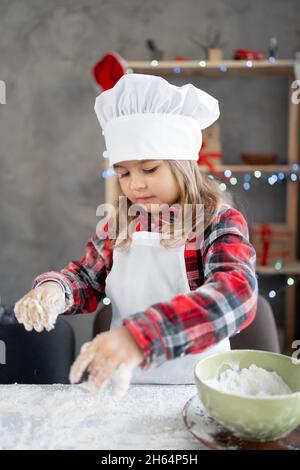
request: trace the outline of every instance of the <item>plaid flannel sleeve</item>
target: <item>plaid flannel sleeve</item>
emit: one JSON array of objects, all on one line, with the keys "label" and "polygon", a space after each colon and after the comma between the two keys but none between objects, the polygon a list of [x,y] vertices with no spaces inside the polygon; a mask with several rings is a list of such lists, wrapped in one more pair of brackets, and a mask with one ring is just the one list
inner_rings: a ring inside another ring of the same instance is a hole
[{"label": "plaid flannel sleeve", "polygon": [[144,352],[145,360],[141,367],[147,369],[151,366],[158,366],[167,360],[188,354],[197,354],[214,344],[237,333],[247,327],[253,320],[256,314],[258,290],[255,271],[256,259],[256,253],[249,240],[248,226],[245,219],[241,213],[235,209],[228,207],[220,212],[211,225],[205,230],[202,258],[204,274],[204,283],[196,289],[186,294],[180,294],[176,296],[168,303],[158,303],[141,312],[132,315],[123,320],[123,325],[129,329]]},{"label": "plaid flannel sleeve", "polygon": [[60,284],[65,293],[65,298],[66,308],[61,312],[65,315],[71,314],[92,313],[96,311],[101,300],[105,295],[105,283],[107,275],[107,270],[111,268],[112,262],[112,251],[109,246],[109,239],[96,234],[95,236],[89,239],[85,249],[85,254],[81,260],[70,262],[64,269],[57,271],[49,271],[38,276],[33,280],[32,288],[35,288],[47,281],[54,281]]}]

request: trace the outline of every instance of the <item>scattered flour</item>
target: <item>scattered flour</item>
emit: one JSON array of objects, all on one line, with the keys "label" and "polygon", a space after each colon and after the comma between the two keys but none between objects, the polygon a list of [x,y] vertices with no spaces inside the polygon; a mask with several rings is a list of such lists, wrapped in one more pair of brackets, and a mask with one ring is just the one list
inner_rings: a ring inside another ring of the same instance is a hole
[{"label": "scattered flour", "polygon": [[276,395],[291,394],[292,392],[290,388],[276,372],[270,372],[253,364],[248,368],[238,370],[235,368],[230,368],[221,373],[217,379],[211,379],[206,381],[207,384],[221,391],[242,395],[255,396],[271,396]]},{"label": "scattered flour", "polygon": [[182,411],[185,404],[196,392],[195,385],[132,385],[122,399],[117,400],[113,398],[111,386],[107,387],[102,393],[92,394],[79,385],[16,385],[0,385],[0,449],[87,449],[91,450],[108,449],[175,449],[188,450],[203,448],[185,428],[182,417]]}]

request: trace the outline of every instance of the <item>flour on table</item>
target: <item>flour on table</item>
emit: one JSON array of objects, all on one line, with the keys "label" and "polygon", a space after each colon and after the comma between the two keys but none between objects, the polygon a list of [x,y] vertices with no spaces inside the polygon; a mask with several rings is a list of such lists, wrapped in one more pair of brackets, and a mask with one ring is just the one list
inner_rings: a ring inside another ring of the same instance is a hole
[{"label": "flour on table", "polygon": [[110,379],[106,380],[102,385],[100,389],[97,389],[94,379],[93,375],[89,374],[88,381],[81,383],[81,386],[92,393],[99,393],[104,390],[110,385],[112,385],[112,398],[117,400],[123,398],[129,388],[135,363],[121,363]]},{"label": "flour on table", "polygon": [[199,449],[200,444],[187,431],[182,420],[182,410],[187,400],[197,392],[194,385],[163,386],[159,385],[132,385],[122,399],[113,399],[112,385],[108,385],[102,393],[92,394],[84,389],[82,385],[16,385],[0,385],[0,449],[65,449],[95,450],[140,449]]},{"label": "flour on table", "polygon": [[244,368],[238,371],[236,367],[227,369],[220,374],[218,378],[214,379],[206,380],[205,383],[221,391],[240,395],[253,396],[268,396],[290,394],[292,393],[291,389],[275,371],[269,371],[253,364],[248,368]]}]

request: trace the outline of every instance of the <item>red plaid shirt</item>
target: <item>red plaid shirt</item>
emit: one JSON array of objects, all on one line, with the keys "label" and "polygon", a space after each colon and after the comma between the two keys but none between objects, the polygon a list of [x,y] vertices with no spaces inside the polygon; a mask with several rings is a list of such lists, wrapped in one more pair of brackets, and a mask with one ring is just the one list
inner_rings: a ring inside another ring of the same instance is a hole
[{"label": "red plaid shirt", "polygon": [[[144,311],[133,314],[123,320],[123,325],[129,329],[146,356],[143,367],[148,368],[151,364],[158,366],[167,360],[187,354],[196,354],[227,337],[231,337],[248,326],[253,320],[256,314],[258,290],[255,271],[256,253],[249,241],[248,226],[242,214],[231,206],[224,205],[211,225],[205,230],[203,244],[198,248],[185,250],[185,259],[187,275],[191,292],[177,295],[169,302],[156,303]],[[39,275],[33,282],[33,288],[48,280],[58,281],[64,288],[66,295],[67,309],[62,314],[72,314],[91,313],[97,310],[101,301],[105,295],[105,286],[106,278],[112,267],[112,251],[109,247],[109,239],[101,232],[88,240],[84,257],[79,261],[73,261],[60,271],[52,271]]]}]

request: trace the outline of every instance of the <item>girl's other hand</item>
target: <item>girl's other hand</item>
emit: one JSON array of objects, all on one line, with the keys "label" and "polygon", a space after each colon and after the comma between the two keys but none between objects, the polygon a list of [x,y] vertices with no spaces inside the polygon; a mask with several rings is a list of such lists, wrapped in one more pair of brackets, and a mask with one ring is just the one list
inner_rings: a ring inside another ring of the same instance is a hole
[{"label": "girl's other hand", "polygon": [[55,323],[58,316],[64,309],[65,305],[65,295],[62,288],[57,282],[48,281],[31,290],[16,303],[14,309],[15,315],[19,323],[22,323],[27,331],[31,331],[33,329],[40,332],[44,329],[48,331],[54,328]]},{"label": "girl's other hand", "polygon": [[86,368],[89,372],[89,376],[87,384],[88,388],[92,391],[98,391],[102,390],[113,375],[115,383],[114,388],[114,396],[119,398],[126,392],[131,380],[133,369],[144,361],[144,357],[143,353],[130,331],[125,327],[121,327],[98,335],[90,342],[84,344],[81,349],[80,353],[71,368],[70,375],[70,382],[74,383],[79,381]]}]

